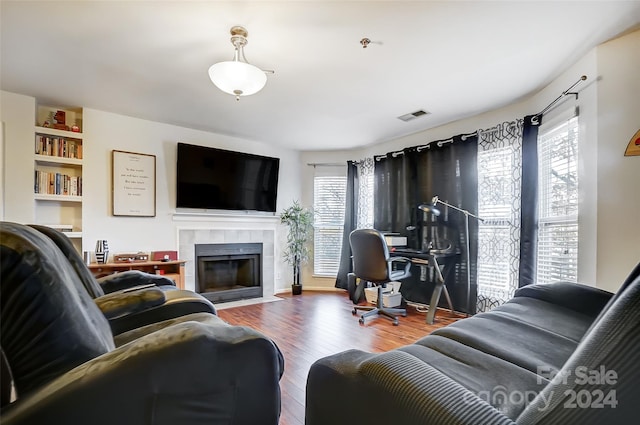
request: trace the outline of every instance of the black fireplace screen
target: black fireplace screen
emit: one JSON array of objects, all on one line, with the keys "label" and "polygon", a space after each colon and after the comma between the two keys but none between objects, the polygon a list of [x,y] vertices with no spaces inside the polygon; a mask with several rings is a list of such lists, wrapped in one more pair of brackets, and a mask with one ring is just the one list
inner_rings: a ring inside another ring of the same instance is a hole
[{"label": "black fireplace screen", "polygon": [[256,272],[256,267],[258,260],[258,255],[252,255],[250,256],[227,256],[231,258],[209,257],[200,257],[198,261],[202,270],[200,274],[201,279],[199,279],[200,292],[208,292],[249,287],[260,286],[259,277]]},{"label": "black fireplace screen", "polygon": [[262,243],[239,243],[237,244],[206,244],[196,245],[196,291],[214,302],[229,301],[262,296]]}]

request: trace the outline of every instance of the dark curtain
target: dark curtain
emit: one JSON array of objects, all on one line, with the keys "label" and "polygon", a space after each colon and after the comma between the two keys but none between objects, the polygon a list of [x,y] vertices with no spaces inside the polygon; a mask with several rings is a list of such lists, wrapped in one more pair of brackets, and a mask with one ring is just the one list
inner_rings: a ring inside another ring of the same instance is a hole
[{"label": "dark curtain", "polygon": [[523,127],[522,156],[521,214],[520,258],[519,267],[519,288],[536,282],[536,268],[538,221],[538,155],[537,144],[538,130],[542,120],[542,115],[534,115],[524,117]]},{"label": "dark curtain", "polygon": [[349,236],[352,231],[356,229],[357,225],[358,205],[358,192],[359,188],[358,177],[358,172],[356,163],[352,161],[347,161],[347,178],[346,193],[345,216],[342,244],[339,267],[336,280],[335,287],[343,289],[348,289],[347,282],[347,275],[352,271],[351,250],[349,240]]},{"label": "dark curtain", "polygon": [[[428,148],[415,153],[417,176],[417,192],[419,203],[430,203],[433,197],[437,196],[441,200],[477,215],[478,198],[477,163],[478,140],[476,135],[470,136],[454,136],[451,143],[430,143]],[[421,248],[426,249],[430,245],[435,248],[443,248],[451,244],[453,249],[459,253],[455,268],[447,284],[455,309],[473,314],[475,310],[477,291],[477,259],[478,221],[472,217],[469,218],[469,227],[470,265],[465,257],[465,214],[438,203],[437,207],[441,212],[441,216],[435,217],[416,209],[418,216],[418,227],[422,239]],[[467,304],[467,272],[470,272],[471,286],[469,308]]]},{"label": "dark curtain", "polygon": [[375,196],[374,219],[374,228],[384,232],[393,232],[407,237],[410,242],[416,238],[415,230],[413,230],[413,221],[415,214],[416,203],[413,191],[415,184],[415,168],[412,164],[406,150],[402,152],[388,153],[386,157],[376,158],[374,166],[374,190]]}]

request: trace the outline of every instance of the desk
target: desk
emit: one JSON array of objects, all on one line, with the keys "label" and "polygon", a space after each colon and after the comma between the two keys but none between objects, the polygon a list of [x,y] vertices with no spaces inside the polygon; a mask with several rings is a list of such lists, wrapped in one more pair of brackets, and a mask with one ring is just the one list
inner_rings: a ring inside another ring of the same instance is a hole
[{"label": "desk", "polygon": [[433,324],[440,297],[443,291],[450,310],[453,314],[454,308],[449,293],[445,285],[445,283],[450,277],[455,265],[456,260],[459,254],[454,252],[450,253],[433,253],[405,248],[396,248],[389,251],[391,256],[402,256],[410,259],[412,263],[422,267],[430,265],[434,266],[436,273],[435,286],[429,304],[429,308],[426,319],[427,324]]},{"label": "desk", "polygon": [[153,261],[135,262],[107,263],[103,264],[95,263],[90,264],[88,267],[95,277],[101,277],[115,273],[131,270],[137,270],[149,273],[162,275],[175,281],[177,287],[184,290],[185,270],[185,260],[177,260],[175,261]]}]

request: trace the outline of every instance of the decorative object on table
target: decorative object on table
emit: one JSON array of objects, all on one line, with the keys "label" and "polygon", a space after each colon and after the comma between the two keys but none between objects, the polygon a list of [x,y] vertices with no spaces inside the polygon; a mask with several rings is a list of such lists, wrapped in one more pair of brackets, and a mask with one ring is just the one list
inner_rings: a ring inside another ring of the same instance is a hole
[{"label": "decorative object on table", "polygon": [[155,251],[151,253],[151,260],[154,261],[177,261],[178,257],[177,256],[177,251],[173,251],[169,250],[171,251]]},{"label": "decorative object on table", "polygon": [[44,127],[51,127],[54,123],[55,125],[54,115],[54,111],[50,110],[48,112],[47,118],[44,123],[48,125],[45,125],[43,124]]},{"label": "decorative object on table", "polygon": [[61,110],[57,110],[53,116],[53,128],[61,130],[69,130],[69,128],[66,124],[66,112]]},{"label": "decorative object on table", "polygon": [[471,296],[470,298],[471,288],[470,261],[469,228],[469,217],[472,217],[481,222],[485,220],[473,214],[466,210],[457,207],[446,202],[440,200],[438,196],[434,196],[431,201],[431,203],[425,203],[418,206],[419,209],[425,212],[434,214],[436,216],[440,216],[440,210],[436,207],[438,203],[440,203],[445,206],[460,212],[464,215],[465,229],[465,260],[467,263],[466,271],[467,289],[467,315],[471,315]]},{"label": "decorative object on table", "polygon": [[142,252],[126,254],[118,254],[114,255],[114,262],[117,263],[130,262],[128,263],[137,262],[145,262],[149,260],[149,254]]},{"label": "decorative object on table", "polygon": [[155,217],[156,213],[156,156],[152,155],[113,150],[112,155],[112,212],[114,216],[126,216]]},{"label": "decorative object on table", "polygon": [[629,142],[627,147],[625,151],[625,156],[640,156],[640,130],[638,130],[634,135]]},{"label": "decorative object on table", "polygon": [[294,203],[280,214],[280,222],[288,226],[288,232],[286,248],[283,254],[285,260],[289,265],[293,266],[293,274],[292,295],[300,295],[302,291],[302,285],[300,281],[301,267],[309,258],[310,252],[308,244],[312,236],[313,222],[313,214],[312,210],[301,206],[298,201],[294,201]]},{"label": "decorative object on table", "polygon": [[98,240],[96,244],[95,252],[96,262],[100,264],[106,264],[108,260],[109,249],[107,240]]},{"label": "decorative object on table", "polygon": [[247,39],[248,33],[246,29],[240,26],[235,26],[230,29],[231,36],[231,42],[235,48],[233,60],[229,61],[218,62],[210,67],[208,72],[211,80],[221,91],[235,96],[239,102],[240,97],[254,94],[260,91],[266,85],[266,73],[273,73],[275,71],[263,70],[249,63],[244,54],[244,46],[248,43]]}]

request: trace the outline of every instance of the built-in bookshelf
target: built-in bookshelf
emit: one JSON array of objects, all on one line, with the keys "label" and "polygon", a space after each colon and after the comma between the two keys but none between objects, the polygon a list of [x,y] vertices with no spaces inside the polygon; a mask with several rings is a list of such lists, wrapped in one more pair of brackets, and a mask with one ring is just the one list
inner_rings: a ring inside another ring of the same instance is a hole
[{"label": "built-in bookshelf", "polygon": [[36,109],[36,121],[34,131],[34,187],[35,219],[36,223],[49,226],[62,231],[71,239],[78,250],[82,251],[82,208],[84,140],[82,130],[82,109],[52,106],[38,105]]}]

